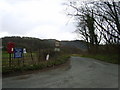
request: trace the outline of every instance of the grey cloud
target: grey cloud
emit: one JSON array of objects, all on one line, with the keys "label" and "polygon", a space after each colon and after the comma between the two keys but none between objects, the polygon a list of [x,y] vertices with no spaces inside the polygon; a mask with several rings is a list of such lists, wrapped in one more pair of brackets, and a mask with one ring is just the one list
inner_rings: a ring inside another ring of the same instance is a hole
[{"label": "grey cloud", "polygon": [[8,14],[9,15],[4,15],[2,19],[2,26],[1,24],[2,28],[1,31],[8,32],[10,34],[25,34],[30,30],[36,26],[35,24],[28,22],[27,23],[24,19],[23,21],[22,18],[18,18],[12,15]]},{"label": "grey cloud", "polygon": [[[55,0],[51,0],[50,3],[51,1],[50,5],[48,4],[47,4],[49,7],[44,7],[41,3],[45,4],[45,2],[41,2],[42,1],[43,0],[38,0],[40,2],[34,2],[35,1],[37,1],[37,0],[6,0],[4,2],[6,6],[6,12],[3,13],[2,19],[2,23],[0,27],[1,28],[0,31],[2,33],[4,33],[4,35],[11,35],[30,36],[46,38],[50,38],[65,39],[65,38],[70,39],[68,38],[72,39],[73,37],[71,33],[74,29],[74,28],[73,24],[68,24],[67,26],[65,25],[66,23],[65,21],[67,20],[63,14],[59,13],[60,10],[62,6],[61,5],[57,7],[55,6],[59,5],[57,3],[61,1],[57,0],[59,1],[56,0],[56,3],[54,2]],[[42,9],[48,10],[48,11],[47,13],[43,11],[41,11]],[[27,2],[26,4],[26,1],[33,1],[33,2]],[[51,4],[53,3],[53,7],[51,7],[52,5]],[[47,9],[49,9],[50,6],[50,10]],[[56,7],[56,9],[53,8]],[[50,0],[45,0],[48,1]],[[17,3],[20,2],[22,3]],[[37,28],[38,26],[38,30]]]}]

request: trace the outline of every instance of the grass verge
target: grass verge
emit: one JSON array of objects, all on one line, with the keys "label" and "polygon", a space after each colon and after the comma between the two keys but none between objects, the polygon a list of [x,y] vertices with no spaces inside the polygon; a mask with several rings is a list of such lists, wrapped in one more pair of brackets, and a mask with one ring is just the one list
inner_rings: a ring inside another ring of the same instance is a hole
[{"label": "grass verge", "polygon": [[92,54],[86,54],[82,55],[76,54],[71,56],[76,56],[85,57],[92,58],[103,61],[110,63],[116,64],[120,64],[119,59],[120,59],[118,55],[115,54],[111,55],[106,54],[108,55],[104,54],[106,55],[100,54],[94,54],[96,55]]},{"label": "grass verge", "polygon": [[2,69],[2,74],[4,75],[16,72],[20,72],[32,70],[38,70],[50,67],[62,64],[67,62],[70,57],[71,56],[65,55],[64,56],[60,56],[53,60],[46,61],[37,63],[37,64],[28,65],[22,66],[18,66],[4,67]]}]

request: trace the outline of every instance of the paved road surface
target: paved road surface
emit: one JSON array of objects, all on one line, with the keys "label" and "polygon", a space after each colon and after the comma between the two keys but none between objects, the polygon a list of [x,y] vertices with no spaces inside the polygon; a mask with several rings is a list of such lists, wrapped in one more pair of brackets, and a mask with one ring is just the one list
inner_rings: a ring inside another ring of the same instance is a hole
[{"label": "paved road surface", "polygon": [[88,58],[76,57],[71,57],[71,65],[68,67],[57,68],[57,69],[47,71],[43,72],[40,72],[32,74],[17,76],[5,78],[3,78],[3,88],[117,88],[118,86],[118,65],[112,64],[107,63],[92,59]]}]

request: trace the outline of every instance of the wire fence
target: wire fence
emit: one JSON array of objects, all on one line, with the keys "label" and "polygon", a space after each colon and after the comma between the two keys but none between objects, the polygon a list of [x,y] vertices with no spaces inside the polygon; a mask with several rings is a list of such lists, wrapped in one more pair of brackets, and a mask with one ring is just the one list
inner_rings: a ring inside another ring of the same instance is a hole
[{"label": "wire fence", "polygon": [[11,54],[11,62],[10,59],[10,55],[7,53],[3,53],[2,58],[2,67],[15,66],[20,66],[27,65],[36,64],[43,61],[44,60],[42,55],[40,55],[42,56],[38,55],[38,53],[29,53],[23,54],[21,58],[14,58],[14,54]]},{"label": "wire fence", "polygon": [[9,53],[6,52],[8,51],[3,51],[2,54],[2,67],[9,67],[14,66],[12,67],[17,66],[21,66],[28,65],[39,64],[41,62],[45,62],[46,60],[47,55],[49,54],[49,60],[54,60],[58,55],[59,57],[60,52],[56,52],[53,50],[49,49],[45,49],[43,50],[39,50],[35,52],[30,51],[26,53],[22,53],[22,57],[20,58],[15,58],[13,53],[9,54]]}]

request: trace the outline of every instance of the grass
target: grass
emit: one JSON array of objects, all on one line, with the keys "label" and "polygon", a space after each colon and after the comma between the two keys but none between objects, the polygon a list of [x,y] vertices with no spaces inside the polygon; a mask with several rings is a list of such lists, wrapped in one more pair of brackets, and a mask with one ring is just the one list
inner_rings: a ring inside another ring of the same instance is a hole
[{"label": "grass", "polygon": [[110,55],[108,54],[103,54],[105,55],[101,54],[94,54],[96,55],[92,54],[85,54],[83,55],[75,54],[71,56],[76,56],[85,57],[92,58],[103,61],[110,63],[116,64],[120,64],[118,58],[119,60],[119,56],[115,54]]},{"label": "grass", "polygon": [[[3,51],[2,54],[2,59],[1,57],[2,65],[3,66],[8,66],[9,64],[9,53],[8,53],[5,51]],[[30,62],[31,58],[31,53],[26,53],[25,55],[24,53],[24,60],[26,64],[27,64],[28,59]],[[13,54],[11,55],[12,57],[12,61],[13,63],[17,63],[18,62],[18,58],[14,58]],[[33,57],[34,59],[36,55],[35,53],[32,53]],[[21,60],[22,62],[23,58],[19,58],[20,62]]]},{"label": "grass", "polygon": [[76,56],[85,57],[92,58],[106,62],[116,64],[120,64],[119,59],[118,61],[119,57],[119,56],[115,54],[110,55],[106,54],[108,55],[104,54],[105,55],[101,54],[83,54],[85,55],[79,54],[74,54],[71,56]]},{"label": "grass", "polygon": [[31,70],[37,70],[45,68],[54,66],[55,65],[59,65],[64,63],[68,61],[67,60],[71,57],[69,56],[63,55],[65,56],[60,56],[53,60],[46,61],[35,64],[28,65],[22,66],[18,66],[4,67],[2,68],[2,72],[3,74],[7,74],[15,72],[19,72]]},{"label": "grass", "polygon": [[10,58],[9,57],[9,53],[8,53],[4,51],[2,53],[2,57]]},{"label": "grass", "polygon": [[118,60],[119,62],[118,57],[117,55],[101,55],[97,54],[99,55],[83,55],[83,57],[89,57],[103,61],[115,64],[119,64]]}]

